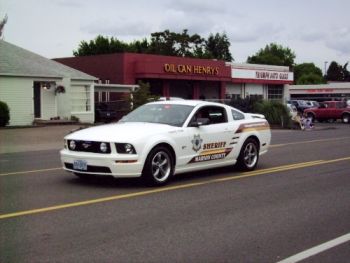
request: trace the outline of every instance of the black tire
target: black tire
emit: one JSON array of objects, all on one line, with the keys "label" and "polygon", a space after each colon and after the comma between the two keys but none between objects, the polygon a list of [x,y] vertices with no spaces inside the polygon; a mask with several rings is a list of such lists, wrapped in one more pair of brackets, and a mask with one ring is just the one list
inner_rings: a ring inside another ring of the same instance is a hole
[{"label": "black tire", "polygon": [[173,157],[170,151],[166,147],[162,146],[157,146],[150,152],[147,158],[143,169],[142,176],[143,181],[148,185],[155,186],[159,186],[167,184],[171,178],[173,174],[174,170],[174,162]]},{"label": "black tire", "polygon": [[255,169],[258,163],[259,157],[259,144],[257,140],[253,138],[248,138],[244,143],[241,149],[239,156],[237,160],[237,166],[240,170],[247,171],[251,171]]},{"label": "black tire", "polygon": [[342,115],[342,122],[348,124],[350,123],[350,114],[346,113]]}]

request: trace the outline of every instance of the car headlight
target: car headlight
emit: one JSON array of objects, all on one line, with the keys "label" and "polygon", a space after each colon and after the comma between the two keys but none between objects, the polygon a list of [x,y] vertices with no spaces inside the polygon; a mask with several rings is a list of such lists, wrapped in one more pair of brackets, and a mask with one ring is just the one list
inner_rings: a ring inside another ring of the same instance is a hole
[{"label": "car headlight", "polygon": [[69,143],[69,149],[71,150],[75,150],[76,146],[76,142],[73,140],[72,139]]},{"label": "car headlight", "polygon": [[106,153],[108,149],[107,144],[103,142],[100,144],[100,148],[101,152]]},{"label": "car headlight", "polygon": [[118,153],[123,154],[136,154],[136,151],[132,144],[128,143],[116,143],[116,148]]}]

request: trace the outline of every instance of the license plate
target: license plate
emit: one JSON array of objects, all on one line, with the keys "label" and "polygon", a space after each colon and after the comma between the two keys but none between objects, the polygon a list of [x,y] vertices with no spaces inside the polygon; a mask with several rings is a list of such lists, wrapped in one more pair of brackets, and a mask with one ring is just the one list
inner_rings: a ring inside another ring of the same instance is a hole
[{"label": "license plate", "polygon": [[73,163],[73,169],[75,170],[79,170],[86,171],[87,169],[87,162],[83,160],[75,160]]}]

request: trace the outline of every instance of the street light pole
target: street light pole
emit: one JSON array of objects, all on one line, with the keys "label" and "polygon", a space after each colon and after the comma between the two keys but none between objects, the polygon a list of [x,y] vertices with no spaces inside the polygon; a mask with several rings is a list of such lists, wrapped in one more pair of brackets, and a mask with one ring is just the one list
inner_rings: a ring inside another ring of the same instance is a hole
[{"label": "street light pole", "polygon": [[325,61],[324,64],[324,76],[326,76],[326,75],[327,71],[326,73],[327,67],[327,65],[328,61]]}]

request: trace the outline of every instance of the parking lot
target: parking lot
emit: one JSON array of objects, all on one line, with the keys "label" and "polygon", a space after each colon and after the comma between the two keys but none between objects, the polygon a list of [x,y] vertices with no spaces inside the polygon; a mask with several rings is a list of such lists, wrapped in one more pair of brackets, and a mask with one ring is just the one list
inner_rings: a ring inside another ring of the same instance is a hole
[{"label": "parking lot", "polygon": [[[19,129],[0,129],[0,262],[207,262],[278,262],[296,255],[303,262],[347,262],[350,257],[349,241],[350,225],[350,125],[339,123],[317,123],[312,131],[288,130],[272,130],[272,144],[269,152],[261,157],[257,171],[242,173],[230,168],[178,175],[168,186],[157,188],[144,187],[138,180],[118,180],[107,178],[100,178],[84,181],[61,170],[58,151],[63,145],[63,136],[79,126],[59,126]],[[319,246],[310,256],[309,249]],[[333,240],[332,246],[324,245]]]}]

